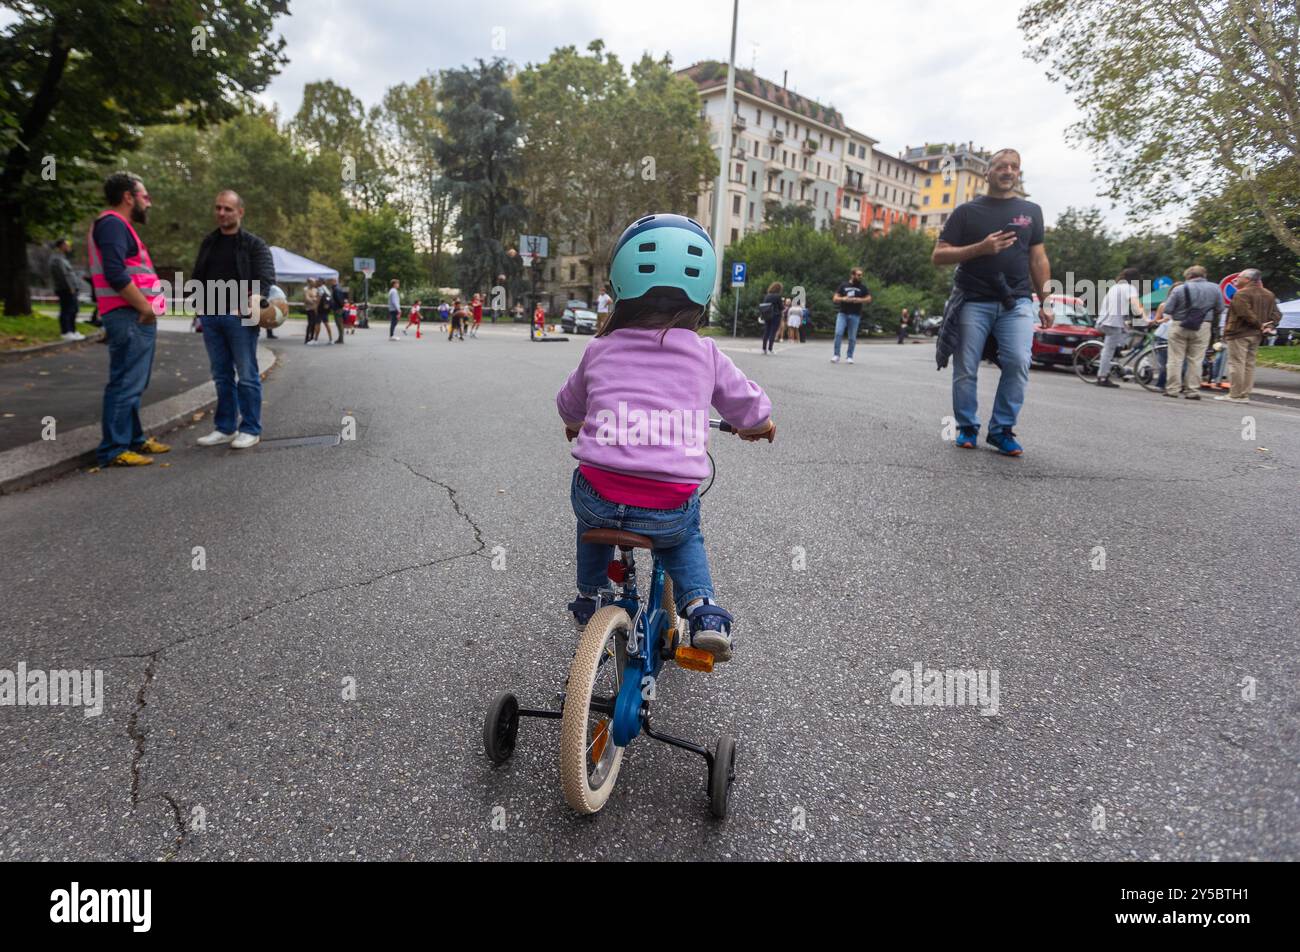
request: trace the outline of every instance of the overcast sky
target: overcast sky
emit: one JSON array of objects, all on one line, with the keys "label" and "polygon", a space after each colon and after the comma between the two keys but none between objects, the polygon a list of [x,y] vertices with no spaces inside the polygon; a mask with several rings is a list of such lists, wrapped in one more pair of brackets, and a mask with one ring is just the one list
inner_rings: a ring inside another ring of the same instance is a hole
[{"label": "overcast sky", "polygon": [[[1024,43],[1015,23],[1021,0],[799,0],[740,0],[737,64],[778,82],[787,69],[792,90],[838,108],[849,125],[873,137],[891,154],[926,141],[975,141],[976,147],[1016,146],[1022,151],[1027,186],[1051,225],[1066,206],[1098,205],[1116,230],[1126,230],[1125,216],[1098,197],[1089,154],[1066,146],[1065,129],[1078,116],[1069,98],[1023,55]],[[500,55],[520,65],[544,60],[555,47],[570,44],[581,49],[598,37],[627,64],[646,50],[657,56],[668,52],[679,69],[706,57],[726,61],[730,36],[731,0],[481,0],[457,3],[404,0],[291,0],[291,16],[279,22],[291,61],[264,96],[289,117],[299,108],[304,83],[329,78],[348,87],[371,107],[389,86],[438,70]]]}]

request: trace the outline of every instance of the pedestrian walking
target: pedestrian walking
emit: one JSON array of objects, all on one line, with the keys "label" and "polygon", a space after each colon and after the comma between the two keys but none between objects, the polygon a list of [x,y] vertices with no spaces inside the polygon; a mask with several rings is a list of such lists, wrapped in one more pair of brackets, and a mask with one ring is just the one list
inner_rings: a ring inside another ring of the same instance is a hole
[{"label": "pedestrian walking", "polygon": [[905,343],[908,334],[909,322],[909,312],[907,308],[903,308],[901,311],[899,324],[897,334],[897,343],[901,345]]},{"label": "pedestrian walking", "polygon": [[1015,149],[1002,149],[991,155],[986,175],[989,192],[957,207],[943,227],[931,259],[938,266],[957,264],[937,343],[936,356],[940,370],[953,359],[953,407],[958,430],[956,446],[976,449],[979,432],[977,373],[988,349],[1001,369],[986,440],[1003,455],[1020,456],[1024,451],[1013,430],[1025,398],[1035,323],[1034,294],[1038,299],[1038,321],[1045,330],[1055,322],[1049,290],[1050,264],[1044,245],[1044,222],[1041,207],[1016,195],[1021,173],[1021,156]]},{"label": "pedestrian walking", "polygon": [[609,284],[604,284],[597,300],[596,305],[597,323],[596,334],[599,334],[608,320],[613,304],[613,300],[609,292]]},{"label": "pedestrian walking", "polygon": [[318,279],[308,277],[304,289],[304,302],[307,318],[307,327],[304,340],[305,346],[313,343],[317,330],[320,289]]},{"label": "pedestrian walking", "polygon": [[103,436],[96,452],[100,466],[138,466],[152,463],[154,455],[168,452],[170,447],[144,435],[138,414],[143,394],[148,387],[156,343],[157,317],[167,305],[147,248],[132,225],[146,223],[152,201],[141,178],[129,172],[115,172],[105,180],[104,193],[107,205],[92,225],[87,242],[91,281],[98,314],[104,325],[109,354],[109,379],[104,392],[101,426]]},{"label": "pedestrian walking", "polygon": [[1131,332],[1130,321],[1135,317],[1146,317],[1134,283],[1139,280],[1140,274],[1136,268],[1127,268],[1122,271],[1114,285],[1109,289],[1100,306],[1097,327],[1105,335],[1098,370],[1097,385],[1108,388],[1118,388],[1119,384],[1111,379],[1113,360],[1117,352],[1126,342]]},{"label": "pedestrian walking", "polygon": [[782,296],[783,286],[781,282],[775,280],[769,286],[759,305],[760,315],[764,322],[764,333],[762,341],[762,353],[769,354],[774,352],[774,344],[777,333],[783,321],[783,301]]},{"label": "pedestrian walking", "polygon": [[349,294],[338,282],[337,277],[328,278],[329,293],[328,306],[330,313],[325,315],[324,320],[328,331],[331,314],[339,336],[332,342],[339,345],[344,344],[344,315],[349,299]]},{"label": "pedestrian walking", "polygon": [[71,253],[71,241],[66,238],[60,238],[54,243],[49,265],[51,285],[59,302],[59,323],[61,339],[73,341],[85,340],[85,336],[76,331],[79,281],[67,256]]},{"label": "pedestrian walking", "polygon": [[1248,403],[1252,392],[1258,348],[1264,336],[1274,330],[1282,317],[1276,297],[1263,286],[1261,270],[1248,268],[1240,272],[1234,284],[1237,290],[1228,308],[1224,336],[1228,351],[1229,395],[1214,398],[1234,403]]},{"label": "pedestrian walking", "polygon": [[397,341],[396,330],[400,312],[400,296],[399,291],[400,283],[399,279],[391,279],[390,284],[390,289],[388,293],[387,309],[390,322],[390,330],[389,341]]},{"label": "pedestrian walking", "polygon": [[789,305],[786,311],[785,328],[785,338],[791,342],[798,342],[801,334],[804,308],[794,299],[789,299]]},{"label": "pedestrian walking", "polygon": [[869,289],[862,283],[863,273],[862,268],[854,267],[851,271],[849,280],[840,284],[837,288],[832,299],[838,309],[835,328],[832,363],[839,363],[842,339],[848,337],[847,363],[854,363],[854,354],[863,305],[871,302],[873,298]]},{"label": "pedestrian walking", "polygon": [[1213,322],[1224,308],[1221,292],[1217,286],[1207,281],[1205,268],[1195,264],[1184,271],[1184,284],[1176,291],[1171,293],[1164,303],[1164,313],[1171,321],[1168,339],[1168,366],[1164,396],[1176,398],[1181,394],[1187,399],[1199,400],[1203,361],[1211,339]]},{"label": "pedestrian walking", "polygon": [[[273,258],[265,240],[241,227],[245,212],[244,200],[229,188],[217,194],[213,207],[217,226],[200,244],[192,274],[201,289],[195,310],[203,325],[203,336],[217,397],[213,432],[197,440],[199,446],[230,444],[233,449],[248,449],[260,442],[262,389],[256,354],[259,325],[247,326],[240,311],[253,293],[250,288],[256,282],[256,296],[265,296],[276,282]],[[231,287],[240,288],[237,295],[228,294]]]},{"label": "pedestrian walking", "polygon": [[473,296],[471,305],[472,319],[472,325],[470,329],[470,337],[477,337],[478,330],[482,322],[483,308],[483,303],[480,294],[476,293]]}]

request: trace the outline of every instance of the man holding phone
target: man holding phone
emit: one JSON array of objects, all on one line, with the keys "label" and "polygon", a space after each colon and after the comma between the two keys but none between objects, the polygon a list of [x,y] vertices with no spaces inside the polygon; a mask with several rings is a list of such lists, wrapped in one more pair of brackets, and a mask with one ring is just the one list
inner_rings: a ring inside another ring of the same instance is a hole
[{"label": "man holding phone", "polygon": [[[985,440],[1003,455],[1019,456],[1024,452],[1013,431],[1023,402],[1028,381],[1035,316],[1045,329],[1055,322],[1049,295],[1050,265],[1044,246],[1044,222],[1041,207],[1016,195],[1021,173],[1021,157],[1015,149],[1002,149],[992,155],[986,175],[989,192],[957,207],[944,226],[932,255],[934,265],[957,265],[940,339],[940,366],[946,363],[945,348],[951,349],[953,360],[953,402],[958,431],[956,443],[959,448],[976,448],[979,431],[977,379],[979,365],[992,335],[1001,374]],[[1035,292],[1040,304],[1034,307]]]}]

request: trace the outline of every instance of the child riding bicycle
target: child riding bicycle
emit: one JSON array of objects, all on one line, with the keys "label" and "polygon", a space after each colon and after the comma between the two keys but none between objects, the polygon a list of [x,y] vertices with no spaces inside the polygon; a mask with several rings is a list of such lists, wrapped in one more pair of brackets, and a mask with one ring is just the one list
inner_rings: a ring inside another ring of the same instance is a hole
[{"label": "child riding bicycle", "polygon": [[688,621],[692,646],[711,652],[718,661],[730,660],[733,647],[732,616],[716,602],[701,530],[698,486],[708,475],[709,406],[714,406],[744,440],[754,441],[774,434],[770,400],[711,340],[696,333],[714,288],[717,256],[709,237],[699,224],[685,216],[664,214],[642,217],[627,228],[615,246],[609,274],[616,301],[608,322],[600,329],[557,396],[557,407],[578,464],[572,478],[571,501],[577,520],[577,598],[567,606],[577,624],[583,627],[603,602],[612,547],[581,542],[584,531],[599,528],[623,529],[650,537],[674,585],[675,609]]}]

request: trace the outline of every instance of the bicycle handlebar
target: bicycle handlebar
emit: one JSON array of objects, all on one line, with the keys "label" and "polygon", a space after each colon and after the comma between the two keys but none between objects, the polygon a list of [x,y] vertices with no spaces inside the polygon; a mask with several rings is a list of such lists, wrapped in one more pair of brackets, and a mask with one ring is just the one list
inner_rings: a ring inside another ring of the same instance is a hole
[{"label": "bicycle handlebar", "polygon": [[[710,419],[710,426],[722,432],[734,433],[740,435],[734,426],[722,420],[714,420]],[[746,437],[742,436],[742,439],[748,439],[753,440],[765,438],[769,443],[773,442],[775,434],[775,426],[772,426],[766,433],[755,437]]]}]

